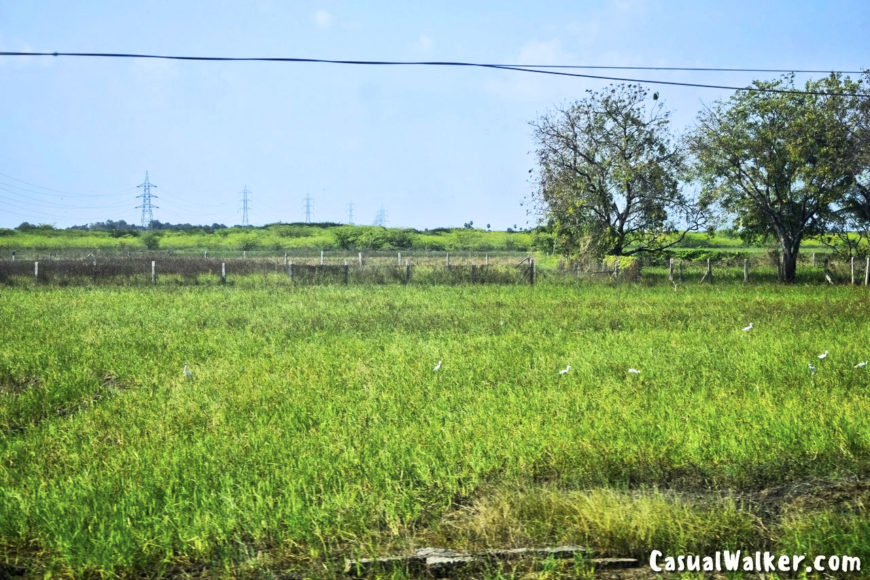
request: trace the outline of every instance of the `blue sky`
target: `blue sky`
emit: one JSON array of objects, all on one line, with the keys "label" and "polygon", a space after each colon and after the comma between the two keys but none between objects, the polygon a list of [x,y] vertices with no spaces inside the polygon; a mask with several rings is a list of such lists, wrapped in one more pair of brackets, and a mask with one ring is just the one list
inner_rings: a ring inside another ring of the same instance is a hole
[{"label": "blue sky", "polygon": [[[37,57],[0,57],[0,227],[14,227],[24,221],[64,227],[109,219],[140,220],[136,188],[148,170],[158,196],[154,217],[160,221],[241,224],[242,188],[250,189],[250,223],[303,221],[306,194],[312,197],[312,221],[348,221],[348,204],[353,204],[354,223],[371,224],[382,206],[389,226],[424,228],[491,224],[494,229],[535,225],[521,203],[535,189],[528,172],[534,165],[531,121],[552,108],[573,101],[608,82],[480,69],[401,67],[357,67],[321,64],[217,63]],[[853,70],[870,67],[870,4],[865,1],[673,2],[642,0],[527,2],[157,1],[124,2],[0,1],[0,51],[118,52],[214,56],[262,56],[383,60],[448,60],[497,63],[824,69]],[[678,131],[688,128],[703,105],[728,96],[730,91],[657,86]],[[622,76],[745,86],[755,79],[777,76],[757,73],[623,72]]]}]

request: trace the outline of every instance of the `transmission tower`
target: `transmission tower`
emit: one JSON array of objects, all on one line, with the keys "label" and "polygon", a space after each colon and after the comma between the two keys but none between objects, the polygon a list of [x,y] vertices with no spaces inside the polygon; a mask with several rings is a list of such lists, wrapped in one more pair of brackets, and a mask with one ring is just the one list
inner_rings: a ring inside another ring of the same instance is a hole
[{"label": "transmission tower", "polygon": [[378,211],[375,218],[373,225],[385,227],[387,222],[386,219],[386,211],[382,205]]},{"label": "transmission tower", "polygon": [[307,194],[305,200],[305,219],[306,223],[311,223],[311,200],[310,195]]},{"label": "transmission tower", "polygon": [[153,209],[160,207],[152,205],[152,199],[156,199],[158,197],[151,193],[151,188],[157,188],[157,186],[150,183],[148,171],[146,170],[145,182],[136,187],[143,189],[142,194],[138,195],[137,198],[142,198],[142,205],[136,207],[137,209],[142,208],[141,226],[145,229],[150,229],[153,218]]},{"label": "transmission tower", "polygon": [[248,216],[249,202],[249,193],[251,193],[247,188],[245,184],[242,194],[243,194],[243,205],[242,226],[248,226],[249,224]]},{"label": "transmission tower", "polygon": [[354,205],[352,201],[348,206],[348,221],[349,225],[354,223],[354,219],[353,215]]}]

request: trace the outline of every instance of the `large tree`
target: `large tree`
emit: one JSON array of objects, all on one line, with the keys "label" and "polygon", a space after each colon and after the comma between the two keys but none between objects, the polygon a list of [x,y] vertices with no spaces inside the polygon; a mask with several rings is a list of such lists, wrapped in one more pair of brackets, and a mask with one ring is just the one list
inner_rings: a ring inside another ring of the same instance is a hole
[{"label": "large tree", "polygon": [[[852,256],[857,254],[870,255],[870,95],[866,94],[856,100],[856,105],[847,111],[851,116],[848,121],[852,129],[856,145],[853,149],[856,170],[854,183],[837,212],[837,218],[834,223],[830,240],[835,248],[845,254]],[[865,93],[870,90],[870,71],[865,71],[860,87]]]},{"label": "large tree", "polygon": [[703,186],[703,200],[716,204],[735,217],[741,235],[748,239],[775,238],[782,255],[781,280],[794,281],[800,245],[807,236],[823,234],[834,224],[849,192],[853,190],[859,169],[856,107],[860,104],[861,83],[835,75],[816,81],[808,81],[803,90],[795,89],[793,76],[789,75],[777,80],[756,82],[746,90],[738,91],[728,100],[718,102],[700,114],[697,127],[688,139]]},{"label": "large tree", "polygon": [[659,251],[678,243],[689,230],[700,228],[700,216],[696,208],[681,191],[680,180],[685,159],[670,133],[669,117],[656,93],[651,96],[644,87],[621,83],[598,92],[588,91],[586,98],[542,116],[532,124],[537,145],[538,179],[536,199],[557,236],[557,241],[564,253],[575,253],[583,247],[597,254],[622,255]]}]

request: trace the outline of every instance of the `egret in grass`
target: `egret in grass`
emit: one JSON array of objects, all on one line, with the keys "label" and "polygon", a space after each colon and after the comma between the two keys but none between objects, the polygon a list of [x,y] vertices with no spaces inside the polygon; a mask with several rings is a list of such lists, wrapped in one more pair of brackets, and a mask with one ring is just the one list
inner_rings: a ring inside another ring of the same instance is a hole
[{"label": "egret in grass", "polygon": [[183,369],[184,374],[187,379],[191,379],[193,376],[192,372],[191,372],[187,363],[185,363],[184,366],[184,371]]},{"label": "egret in grass", "polygon": [[442,360],[439,360],[435,367],[434,366],[433,372],[436,372],[440,370],[442,364]]},{"label": "egret in grass", "polygon": [[745,332],[751,331],[753,328],[753,324],[751,321],[748,326],[744,327],[742,330]]},{"label": "egret in grass", "polygon": [[641,371],[637,369],[631,368],[629,368],[628,371],[629,374],[641,374]]},{"label": "egret in grass", "polygon": [[559,371],[559,375],[564,375],[568,373],[570,371],[571,367],[570,365],[567,365],[566,368]]},{"label": "egret in grass", "polygon": [[815,375],[816,373],[816,367],[814,367],[812,363],[808,363],[808,366],[810,371],[812,375]]},{"label": "egret in grass", "polygon": [[868,363],[868,361],[862,361],[853,366],[855,367],[853,368],[865,368]]},{"label": "egret in grass", "polygon": [[828,355],[828,350],[825,350],[825,352],[819,355],[818,356],[819,360],[824,360]]}]

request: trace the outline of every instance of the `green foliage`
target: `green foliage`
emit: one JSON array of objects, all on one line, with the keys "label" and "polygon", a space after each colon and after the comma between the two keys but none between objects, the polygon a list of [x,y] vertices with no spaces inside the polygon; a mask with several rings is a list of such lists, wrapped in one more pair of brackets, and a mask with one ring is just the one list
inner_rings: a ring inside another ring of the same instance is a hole
[{"label": "green foliage", "polygon": [[55,229],[52,225],[46,224],[38,224],[40,225],[31,224],[27,222],[22,222],[16,229],[21,232],[38,232],[49,233],[55,231]]},{"label": "green foliage", "polygon": [[619,269],[623,271],[635,268],[639,268],[641,263],[639,259],[635,256],[605,256],[602,263],[607,268],[611,269],[618,264]]},{"label": "green foliage", "polygon": [[534,123],[539,169],[537,199],[544,208],[551,230],[560,240],[559,244],[567,254],[586,253],[595,257],[659,251],[677,242],[670,236],[680,221],[687,231],[697,229],[702,217],[680,190],[679,181],[683,168],[683,157],[669,133],[669,114],[658,99],[648,100],[649,91],[638,85],[613,85],[599,92],[587,91],[587,98],[544,116]]},{"label": "green foliage", "polygon": [[337,247],[344,249],[375,250],[389,248],[391,236],[388,229],[380,226],[340,226],[333,229],[332,233],[335,238]]},{"label": "green foliage", "polygon": [[140,238],[145,247],[149,250],[157,250],[160,246],[161,239],[161,235],[155,232],[148,232],[143,235]]},{"label": "green foliage", "polygon": [[137,237],[141,234],[138,230],[128,229],[114,229],[110,231],[111,238],[133,238]]},{"label": "green foliage", "polygon": [[[275,251],[316,250],[337,248],[351,250],[428,250],[527,251],[531,246],[531,234],[524,232],[512,233],[471,229],[453,229],[445,228],[421,232],[411,229],[370,226],[349,226],[314,224],[274,224],[259,228],[238,228],[166,230],[150,233],[161,236],[157,247],[168,250],[218,250],[233,251],[267,249]],[[135,230],[100,230],[71,229],[67,230],[37,230],[0,232],[0,248],[27,248],[51,250],[133,248],[146,248],[146,240],[154,239],[145,234],[139,236]]]},{"label": "green foliage", "polygon": [[837,208],[854,185],[854,177],[861,169],[856,165],[858,144],[852,114],[859,104],[859,99],[844,94],[862,92],[862,84],[834,75],[818,81],[807,81],[804,94],[796,94],[792,75],[773,81],[755,81],[754,86],[764,91],[740,91],[701,114],[698,127],[688,141],[697,161],[696,171],[704,186],[703,200],[706,205],[717,205],[736,218],[740,233],[746,240],[756,240],[769,236],[778,240],[783,256],[785,281],[793,280],[798,253],[804,237],[825,233],[835,220]]}]

